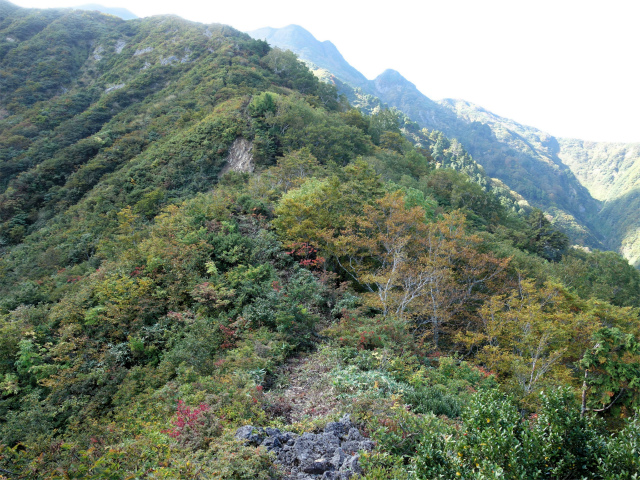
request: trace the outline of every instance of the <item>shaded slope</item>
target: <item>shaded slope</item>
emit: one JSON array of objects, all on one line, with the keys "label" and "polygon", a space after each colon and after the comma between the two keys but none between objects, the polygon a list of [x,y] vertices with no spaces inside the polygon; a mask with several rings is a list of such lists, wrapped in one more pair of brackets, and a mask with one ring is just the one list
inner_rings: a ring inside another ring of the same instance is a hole
[{"label": "shaded slope", "polygon": [[[589,231],[583,230],[584,236],[597,231],[596,217],[600,207],[599,202],[591,197],[590,193],[576,178],[572,172],[558,157],[559,145],[556,138],[544,132],[496,115],[468,102],[457,100],[444,100],[439,103],[456,114],[456,121],[451,123],[445,130],[459,139],[485,168],[489,175],[498,177],[534,204],[553,214],[566,226],[570,227],[575,232],[586,226]],[[587,245],[599,246],[592,238],[582,237]],[[565,215],[572,216],[578,221],[574,224],[571,218]]]},{"label": "shaded slope", "polygon": [[634,188],[630,189],[619,197],[609,200],[605,203],[601,213],[602,222],[605,230],[609,235],[609,243],[613,249],[616,246],[629,262],[640,269],[640,220],[638,213],[640,210],[640,185]]}]

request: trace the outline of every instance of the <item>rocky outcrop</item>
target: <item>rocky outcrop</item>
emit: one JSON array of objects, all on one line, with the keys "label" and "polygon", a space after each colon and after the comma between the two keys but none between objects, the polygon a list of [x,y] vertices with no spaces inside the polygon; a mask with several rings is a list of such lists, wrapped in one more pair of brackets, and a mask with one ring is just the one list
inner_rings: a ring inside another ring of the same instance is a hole
[{"label": "rocky outcrop", "polygon": [[134,52],[133,56],[139,56],[149,52],[153,51],[153,47],[145,47],[147,48],[138,49]]},{"label": "rocky outcrop", "polygon": [[220,173],[220,177],[231,170],[241,172],[253,172],[255,167],[252,153],[253,143],[243,138],[239,137],[233,143],[229,149],[228,156],[226,160],[226,164]]},{"label": "rocky outcrop", "polygon": [[120,89],[125,87],[125,84],[123,83],[121,84],[113,85],[106,88],[104,94],[109,93],[112,91]]},{"label": "rocky outcrop", "polygon": [[348,479],[355,475],[363,472],[359,464],[358,451],[362,450],[371,451],[374,446],[373,442],[363,437],[347,415],[339,422],[328,423],[322,433],[307,433],[300,435],[271,428],[262,429],[249,426],[242,427],[236,431],[236,438],[244,441],[246,445],[264,446],[275,455],[275,463],[283,467],[290,480],[300,480],[323,479],[329,480]]},{"label": "rocky outcrop", "polygon": [[160,60],[160,64],[163,66],[170,65],[179,61],[178,57],[172,55],[172,56],[167,57]]}]

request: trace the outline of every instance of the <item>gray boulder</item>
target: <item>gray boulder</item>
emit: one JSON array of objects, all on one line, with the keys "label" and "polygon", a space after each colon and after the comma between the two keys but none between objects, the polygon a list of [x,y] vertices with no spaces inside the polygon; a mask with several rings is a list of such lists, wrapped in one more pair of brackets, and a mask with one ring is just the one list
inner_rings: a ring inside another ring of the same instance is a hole
[{"label": "gray boulder", "polygon": [[235,436],[239,440],[244,441],[245,445],[262,445],[274,454],[276,463],[282,466],[287,473],[289,480],[307,480],[316,479],[333,480],[350,479],[353,475],[362,473],[357,452],[361,450],[372,451],[374,443],[361,435],[357,428],[347,415],[338,422],[332,422],[326,425],[324,431],[318,434],[307,432],[299,436],[293,433],[270,428],[265,429],[245,426],[238,429]]},{"label": "gray boulder", "polygon": [[247,425],[239,428],[236,432],[235,438],[239,440],[244,440],[245,445],[250,445],[257,446],[261,444],[265,438],[265,431],[261,428],[255,428],[252,426]]}]

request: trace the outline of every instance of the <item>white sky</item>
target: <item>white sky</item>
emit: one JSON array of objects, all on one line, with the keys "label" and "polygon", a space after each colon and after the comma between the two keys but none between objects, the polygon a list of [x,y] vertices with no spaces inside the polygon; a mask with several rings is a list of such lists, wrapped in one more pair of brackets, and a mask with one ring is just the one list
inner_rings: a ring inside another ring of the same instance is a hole
[{"label": "white sky", "polygon": [[397,70],[431,99],[458,98],[473,102],[497,114],[560,136],[599,141],[640,142],[640,0],[425,0],[381,2],[346,0],[325,0],[313,3],[302,0],[228,0],[207,2],[190,0],[12,0],[15,4],[26,7],[65,7],[89,3],[126,8],[139,16],[173,13],[187,19],[207,23],[225,23],[245,32],[267,26],[276,27],[297,24],[308,30],[319,40],[331,40],[350,63],[368,78],[373,78],[389,67]]}]

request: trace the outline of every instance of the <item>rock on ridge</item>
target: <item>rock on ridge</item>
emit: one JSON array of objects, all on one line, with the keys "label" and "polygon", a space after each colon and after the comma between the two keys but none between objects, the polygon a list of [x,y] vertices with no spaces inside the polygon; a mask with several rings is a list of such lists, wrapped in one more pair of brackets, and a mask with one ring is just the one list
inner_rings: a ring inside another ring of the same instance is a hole
[{"label": "rock on ridge", "polygon": [[338,422],[332,422],[327,424],[323,432],[317,434],[308,432],[300,435],[271,428],[255,428],[249,425],[239,428],[236,433],[235,437],[240,440],[244,440],[246,445],[263,446],[275,454],[275,463],[284,468],[290,480],[300,480],[323,479],[327,480],[350,479],[353,475],[363,473],[359,463],[358,450],[371,451],[374,445],[372,441],[362,436],[347,414]]}]

